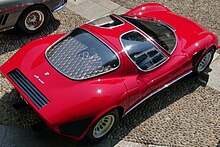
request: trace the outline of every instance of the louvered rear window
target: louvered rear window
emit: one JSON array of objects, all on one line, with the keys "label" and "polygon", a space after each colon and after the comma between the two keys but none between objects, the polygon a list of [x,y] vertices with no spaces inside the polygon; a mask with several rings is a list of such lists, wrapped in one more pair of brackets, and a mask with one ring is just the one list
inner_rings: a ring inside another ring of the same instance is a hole
[{"label": "louvered rear window", "polygon": [[60,72],[66,76],[71,79],[78,80],[82,80],[94,77],[111,71],[115,69],[119,66],[119,60],[117,56],[107,45],[90,33],[84,30],[80,29],[75,29],[72,33],[47,50],[46,57],[52,66]]}]

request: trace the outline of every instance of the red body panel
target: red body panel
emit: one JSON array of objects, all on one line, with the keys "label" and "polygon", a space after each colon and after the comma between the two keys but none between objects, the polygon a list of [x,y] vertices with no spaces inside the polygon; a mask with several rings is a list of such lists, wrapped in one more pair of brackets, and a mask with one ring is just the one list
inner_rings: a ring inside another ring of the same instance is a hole
[{"label": "red body panel", "polygon": [[[76,81],[69,79],[58,72],[51,66],[45,57],[45,51],[55,42],[65,35],[64,34],[41,38],[28,44],[21,49],[8,61],[4,65],[0,67],[0,69],[4,75],[24,97],[40,116],[44,119],[48,126],[58,133],[60,133],[58,127],[62,124],[79,120],[90,117],[95,117],[93,120],[80,137],[70,136],[77,140],[82,139],[95,121],[106,112],[117,107],[123,108],[124,112],[125,113],[144,98],[193,69],[192,60],[192,56],[204,48],[207,50],[210,46],[217,46],[218,41],[216,36],[194,22],[183,17],[175,14],[162,5],[152,3],[140,6],[126,13],[125,16],[136,17],[142,19],[146,19],[149,17],[154,17],[164,22],[174,28],[177,41],[176,47],[174,51],[171,55],[167,54],[168,60],[163,64],[157,68],[151,71],[145,72],[138,70],[125,53],[119,39],[122,34],[131,30],[137,30],[144,35],[141,31],[130,24],[118,16],[125,24],[114,28],[108,29],[91,26],[86,24],[80,27],[90,32],[102,40],[116,52],[120,59],[120,67],[114,71],[91,79],[80,81]],[[41,109],[38,109],[15,83],[11,80],[7,74],[15,68],[19,69],[45,96],[49,99],[50,103]],[[36,75],[46,84],[43,84],[34,77]],[[43,76],[47,72],[51,74],[48,76]],[[157,43],[156,45],[161,49],[161,48]]]}]

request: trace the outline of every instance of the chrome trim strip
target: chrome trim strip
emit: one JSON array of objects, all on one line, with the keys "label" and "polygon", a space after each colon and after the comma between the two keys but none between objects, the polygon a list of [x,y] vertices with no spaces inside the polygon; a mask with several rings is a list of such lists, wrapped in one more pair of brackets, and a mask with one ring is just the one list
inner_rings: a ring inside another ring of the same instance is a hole
[{"label": "chrome trim strip", "polygon": [[[119,16],[119,17],[134,27],[138,30],[142,32],[144,34],[155,43],[162,49],[170,55],[174,52],[177,46],[177,36],[175,32],[177,31],[172,27],[164,22],[160,20],[161,22],[162,23],[166,26],[172,30],[175,36],[175,41],[176,39],[175,45],[171,53],[170,53],[167,51],[159,44],[151,37],[146,33],[142,30],[130,22],[125,19],[121,16]],[[126,16],[124,16],[132,19],[134,19],[134,18]]]},{"label": "chrome trim strip", "polygon": [[66,5],[67,1],[68,0],[63,0],[65,1],[60,2],[56,7],[51,10],[53,12],[55,12],[61,9]]},{"label": "chrome trim strip", "polygon": [[12,27],[6,28],[2,30],[0,30],[0,33],[5,31],[10,30],[14,28],[14,26]]},{"label": "chrome trim strip", "polygon": [[72,80],[75,80],[80,81],[89,79],[100,76],[101,75],[111,72],[118,69],[120,67],[121,63],[120,58],[117,52],[113,49],[106,43],[101,39],[97,36],[91,32],[83,28],[76,28],[79,29],[83,30],[91,34],[92,35],[105,45],[115,54],[118,59],[119,63],[119,65],[113,69],[110,70],[96,75],[94,76],[88,77],[90,78],[79,79],[75,79],[71,78],[59,70],[54,66],[52,65],[54,64],[50,63],[49,59],[47,57],[47,51],[58,43],[62,40],[69,36],[74,30],[69,32],[69,33],[64,36],[63,37],[59,39],[54,43],[50,46],[49,46],[45,52],[45,57],[50,65],[54,68],[60,73],[66,77]]},{"label": "chrome trim strip", "polygon": [[190,70],[190,71],[181,76],[167,84],[166,84],[162,87],[152,93],[143,99],[139,102],[133,106],[127,111],[124,113],[123,117],[126,115],[135,108],[143,102],[155,94],[168,87],[172,84],[186,76],[190,74],[191,72],[192,74],[192,70]]},{"label": "chrome trim strip", "polygon": [[[155,69],[160,66],[167,61],[170,57],[167,56],[159,49],[158,48],[151,40],[144,35],[142,34],[143,33],[138,31],[138,30],[132,30],[125,32],[122,34],[121,34],[119,39],[121,44],[123,48],[123,52],[124,50],[127,56],[132,62],[139,70],[144,72],[151,71]],[[121,40],[122,36],[130,32],[138,32],[140,34],[145,38],[151,43],[152,43],[153,46],[158,50],[163,53],[163,54],[166,58],[166,60],[165,60],[153,68],[146,70],[141,69],[130,57],[127,52]]]}]

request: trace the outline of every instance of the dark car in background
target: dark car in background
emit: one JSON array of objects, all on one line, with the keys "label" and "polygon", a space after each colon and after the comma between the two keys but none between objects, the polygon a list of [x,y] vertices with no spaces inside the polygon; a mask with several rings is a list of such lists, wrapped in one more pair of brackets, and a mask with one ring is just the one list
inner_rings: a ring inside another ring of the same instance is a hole
[{"label": "dark car in background", "polygon": [[46,25],[49,21],[51,16],[51,13],[60,9],[66,4],[67,0],[0,0],[0,32],[5,31],[9,29],[16,28],[25,33],[31,34],[36,33],[42,30]]}]

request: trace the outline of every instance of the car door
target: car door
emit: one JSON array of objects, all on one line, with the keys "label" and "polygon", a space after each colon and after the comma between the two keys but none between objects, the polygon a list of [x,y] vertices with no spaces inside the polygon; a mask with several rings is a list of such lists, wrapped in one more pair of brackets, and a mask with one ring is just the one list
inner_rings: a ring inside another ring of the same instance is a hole
[{"label": "car door", "polygon": [[136,46],[137,43],[141,42],[141,40],[146,39],[136,31],[129,31],[121,36],[120,39],[123,49],[123,54],[125,66],[124,66],[122,78],[124,83],[127,90],[128,97],[127,100],[124,101],[124,106],[125,104],[126,108],[130,108],[131,107],[137,103],[144,97],[150,94],[151,92],[150,88],[148,86],[141,76],[140,77],[139,69],[131,62],[133,62],[128,54],[134,49],[135,49],[140,46]]},{"label": "car door", "polygon": [[[184,68],[188,59],[188,57],[183,55],[183,56],[166,57],[166,61],[165,59],[158,67],[156,62],[152,64],[153,68],[154,66],[155,68],[144,71],[140,71],[140,74],[143,79],[153,92],[154,91],[155,91],[163,87],[163,88],[169,86],[169,84],[173,81],[174,81],[179,77],[183,75],[185,71]],[[155,58],[156,57],[152,57],[150,58]],[[159,63],[159,59],[158,59],[157,60]],[[164,60],[162,59],[160,59],[160,60]],[[155,59],[151,59],[153,60]]]},{"label": "car door", "polygon": [[123,72],[122,79],[127,91],[128,98],[124,101],[123,106],[124,104],[125,108],[129,109],[134,105],[139,102],[142,98],[148,95],[152,92],[151,90],[140,75],[138,70],[133,63],[130,62],[128,58],[127,60],[125,57],[126,66],[124,68]]},{"label": "car door", "polygon": [[[133,30],[126,33],[121,36],[121,42],[123,46],[124,50],[128,57],[133,62],[137,69],[139,69],[139,79],[142,79],[149,88],[150,88],[152,92],[157,90],[157,89],[162,87],[173,80],[177,77],[184,73],[184,69],[185,61],[187,61],[187,56],[181,55],[183,56],[173,56],[173,57],[166,54],[152,43],[149,39],[139,32],[135,30]],[[142,99],[147,94],[149,93],[144,93],[146,94],[142,94]]]}]

